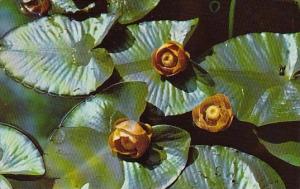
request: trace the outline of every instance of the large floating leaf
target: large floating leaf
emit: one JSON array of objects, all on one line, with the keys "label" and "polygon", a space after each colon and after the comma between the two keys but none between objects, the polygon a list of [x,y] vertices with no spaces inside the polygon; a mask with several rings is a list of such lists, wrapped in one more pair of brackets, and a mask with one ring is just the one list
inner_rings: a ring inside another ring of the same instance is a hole
[{"label": "large floating leaf", "polygon": [[31,20],[30,17],[27,16],[22,13],[19,5],[19,1],[17,0],[0,0],[0,38],[9,31],[17,27],[30,21]]},{"label": "large floating leaf", "polygon": [[[97,145],[97,150],[114,159],[116,156],[107,150],[108,145],[107,143],[112,126],[117,119],[125,117],[129,117],[132,119],[138,119],[145,107],[146,88],[145,84],[138,82],[132,83],[124,83],[116,85],[100,94],[94,96],[75,107],[66,117],[62,123],[62,127],[57,131],[66,133],[60,136],[66,135],[74,131],[71,129],[86,127],[93,130],[96,135],[101,137],[97,138],[99,145]],[[164,125],[153,126],[153,133],[152,142],[149,151],[139,161],[135,162],[118,159],[122,166],[124,174],[118,175],[120,179],[124,178],[122,189],[130,188],[143,188],[143,186],[148,186],[152,188],[164,188],[170,185],[178,176],[183,169],[186,163],[190,141],[190,137],[188,133],[180,128]],[[55,165],[54,170],[58,165],[53,160],[60,161],[67,164],[68,168],[63,168],[59,170],[61,174],[53,174],[53,171],[49,171],[50,175],[56,178],[66,178],[58,176],[65,172],[65,175],[70,175],[67,173],[78,173],[78,167],[83,167],[82,162],[89,162],[89,159],[78,161],[76,164],[68,165],[67,162],[71,162],[70,158],[74,158],[75,154],[79,152],[74,153],[61,148],[57,145],[52,143],[47,151],[46,163],[52,170],[51,166]],[[91,136],[78,136],[82,149],[89,148],[91,140],[96,140],[91,133]],[[64,188],[79,179],[72,180],[70,179],[58,179],[56,184],[57,188]],[[96,188],[90,178],[81,179],[82,182],[76,187],[83,187],[83,184],[90,183],[89,187],[93,189]],[[64,138],[61,143],[72,143],[65,137],[54,137],[59,139]],[[109,164],[111,162],[101,161],[101,157],[97,162],[100,164]],[[122,108],[117,106],[126,99],[127,99]],[[101,172],[102,169],[94,168],[93,171]],[[60,152],[57,154],[53,153],[54,148]],[[80,152],[86,154],[90,157],[94,155],[89,155],[85,152]],[[120,188],[116,184],[114,188]],[[105,179],[114,180],[110,177]],[[84,137],[85,142],[81,143]],[[77,147],[77,143],[72,145]],[[72,147],[72,151],[77,148]],[[49,157],[53,159],[49,162]],[[111,176],[111,173],[106,174]]]},{"label": "large floating leaf", "polygon": [[39,94],[32,90],[24,87],[20,84],[14,81],[10,78],[1,70],[0,71],[0,121],[3,122],[12,124],[17,126],[23,130],[31,134],[43,148],[48,142],[49,134],[57,127],[61,121],[61,119],[65,114],[68,111],[76,104],[81,101],[78,99],[73,99],[60,98],[48,95],[43,95]]},{"label": "large floating leaf", "polygon": [[245,188],[258,189],[284,189],[285,185],[277,173],[267,164],[253,156],[240,152],[237,150],[225,147],[217,146],[209,147],[211,146],[194,146],[196,147],[191,147],[189,161],[187,166],[181,175],[171,188],[172,189],[180,189],[185,188],[194,189],[198,188],[205,189],[225,189]]},{"label": "large floating leaf", "polygon": [[194,20],[184,21],[160,21],[148,22],[137,25],[128,26],[129,34],[133,36],[134,40],[129,36],[126,45],[126,50],[110,53],[116,65],[116,68],[126,81],[142,81],[147,83],[149,91],[147,100],[164,112],[165,115],[175,115],[184,113],[190,111],[200,102],[211,93],[210,88],[207,84],[207,80],[200,70],[195,67],[190,68],[190,72],[172,79],[164,79],[151,67],[151,55],[155,48],[159,48],[163,44],[171,40],[184,44],[186,43],[195,28],[199,20],[195,19]]},{"label": "large floating leaf", "polygon": [[43,91],[63,95],[83,95],[88,94],[93,91],[109,78],[113,71],[113,64],[108,54],[104,49],[94,48],[101,43],[116,18],[114,15],[103,14],[98,18],[91,18],[81,22],[69,20],[67,17],[60,16],[46,17],[18,28],[7,35],[1,40],[2,47],[0,47],[0,63],[10,75],[20,82],[28,86]]},{"label": "large floating leaf", "polygon": [[102,92],[98,94],[87,99],[78,105],[66,115],[65,119],[62,121],[61,125],[65,127],[89,127],[106,133],[111,131],[111,125],[119,118],[127,117],[133,120],[138,120],[146,107],[146,103],[145,99],[147,94],[147,88],[145,84],[140,82],[126,82],[117,84]]},{"label": "large floating leaf", "polygon": [[291,141],[279,143],[272,143],[267,141],[260,138],[258,138],[260,143],[264,145],[267,150],[273,155],[286,162],[295,166],[299,166],[300,168],[300,144],[299,142]]},{"label": "large floating leaf", "polygon": [[8,180],[4,177],[5,176],[0,175],[0,188],[3,189],[12,189],[12,187]]},{"label": "large floating leaf", "polygon": [[103,188],[121,188],[124,178],[122,165],[117,157],[111,155],[111,151],[108,144],[107,136],[92,129],[88,128],[60,128],[51,138],[50,144],[45,152],[45,161],[47,169],[47,176],[51,178],[57,178],[54,187],[54,189],[68,188],[79,189],[87,183],[90,183],[90,188],[94,189]]},{"label": "large floating leaf", "polygon": [[42,157],[39,151],[29,138],[19,131],[14,128],[4,124],[0,124],[0,152],[1,156],[0,163],[0,174],[4,174],[27,175],[43,175],[45,171]]},{"label": "large floating leaf", "polygon": [[119,22],[122,24],[127,24],[138,20],[142,18],[158,5],[158,4],[160,0],[108,0],[108,8],[109,12],[112,12],[117,14],[120,15]]},{"label": "large floating leaf", "polygon": [[213,78],[216,84],[217,91],[229,96],[235,112],[238,119],[252,123],[259,126],[271,123],[278,122],[293,121],[300,120],[300,78],[298,74],[300,70],[300,33],[292,34],[281,34],[263,33],[261,34],[250,34],[236,38],[215,46],[212,55],[207,57],[202,64]]}]

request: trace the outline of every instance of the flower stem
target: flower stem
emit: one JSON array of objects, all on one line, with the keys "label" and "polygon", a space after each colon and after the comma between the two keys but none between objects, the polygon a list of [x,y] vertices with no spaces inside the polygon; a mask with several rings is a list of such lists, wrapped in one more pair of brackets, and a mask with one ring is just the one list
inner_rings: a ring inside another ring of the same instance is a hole
[{"label": "flower stem", "polygon": [[229,38],[232,38],[233,37],[234,23],[235,10],[236,4],[236,0],[231,0],[230,4],[229,15],[229,26],[228,30]]}]

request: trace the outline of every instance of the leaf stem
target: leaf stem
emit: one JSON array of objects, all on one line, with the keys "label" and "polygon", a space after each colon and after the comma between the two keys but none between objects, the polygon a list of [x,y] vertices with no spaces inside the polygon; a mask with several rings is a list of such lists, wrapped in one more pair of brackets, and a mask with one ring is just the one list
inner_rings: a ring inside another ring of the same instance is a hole
[{"label": "leaf stem", "polygon": [[228,28],[229,26],[228,30],[229,38],[232,38],[233,36],[234,24],[235,10],[236,4],[236,0],[231,0],[230,4],[229,15],[229,20],[228,24],[229,24]]}]

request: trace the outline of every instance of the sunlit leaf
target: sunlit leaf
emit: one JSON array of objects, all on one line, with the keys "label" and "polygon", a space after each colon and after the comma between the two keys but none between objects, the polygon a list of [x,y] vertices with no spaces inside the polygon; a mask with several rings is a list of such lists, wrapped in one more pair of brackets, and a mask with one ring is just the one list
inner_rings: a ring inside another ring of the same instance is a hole
[{"label": "sunlit leaf", "polygon": [[29,138],[19,131],[12,127],[4,124],[0,124],[0,165],[0,174],[28,175],[44,175],[45,171],[43,160],[41,155],[39,151]]},{"label": "sunlit leaf", "polygon": [[296,121],[300,120],[300,78],[298,74],[300,73],[300,33],[287,34],[261,33],[263,34],[250,34],[236,38],[215,46],[211,56],[207,56],[205,60],[200,65],[207,70],[215,82],[217,91],[226,95],[230,98],[232,105],[238,119],[255,124],[259,126],[277,122]]},{"label": "sunlit leaf", "polygon": [[251,155],[246,154],[234,149],[220,146],[203,146],[200,145],[191,147],[189,160],[187,166],[178,179],[170,189],[180,189],[185,188],[194,189],[198,188],[205,189],[217,188],[215,189],[232,188],[240,188],[263,189],[267,188],[274,189],[284,189],[285,185],[277,173],[267,164],[255,157]]},{"label": "sunlit leaf", "polygon": [[191,110],[206,97],[211,94],[211,89],[209,81],[203,73],[195,66],[191,65],[187,71],[183,75],[169,79],[163,78],[151,67],[151,55],[154,49],[158,48],[165,43],[171,41],[176,41],[179,43],[186,44],[194,30],[199,20],[195,19],[194,20],[184,21],[159,21],[147,22],[136,25],[132,25],[128,26],[129,34],[131,37],[127,37],[126,47],[122,47],[111,54],[118,71],[125,81],[141,81],[147,83],[149,92],[147,100],[161,110],[166,115],[173,115],[182,114]]},{"label": "sunlit leaf", "polygon": [[113,71],[113,64],[109,55],[104,49],[96,48],[101,42],[114,22],[116,16],[107,14],[103,14],[98,18],[91,18],[81,22],[72,20],[66,17],[57,15],[50,17],[45,17],[18,28],[5,36],[0,42],[0,63],[13,78],[27,86],[43,91],[60,95],[83,95],[88,94],[93,91],[109,78]]}]

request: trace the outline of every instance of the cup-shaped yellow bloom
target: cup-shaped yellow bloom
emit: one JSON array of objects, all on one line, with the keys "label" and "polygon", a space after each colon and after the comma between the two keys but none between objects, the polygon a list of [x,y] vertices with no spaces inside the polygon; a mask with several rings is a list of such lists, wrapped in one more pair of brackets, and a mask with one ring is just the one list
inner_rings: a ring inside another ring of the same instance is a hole
[{"label": "cup-shaped yellow bloom", "polygon": [[194,123],[199,127],[199,128],[204,129],[210,132],[218,132],[223,130],[227,128],[231,125],[233,118],[233,113],[231,105],[229,100],[225,95],[221,94],[216,94],[216,95],[206,98],[203,102],[193,109],[192,114]]},{"label": "cup-shaped yellow bloom", "polygon": [[135,121],[127,119],[119,119],[114,125],[115,130],[110,134],[109,139],[109,144],[113,152],[122,155],[132,158],[136,159],[142,157],[149,147],[151,140],[152,133],[152,129],[150,125]]},{"label": "cup-shaped yellow bloom", "polygon": [[187,53],[184,49],[183,45],[173,41],[171,41],[164,44],[159,48],[154,50],[152,54],[152,65],[155,70],[161,75],[168,77],[173,76],[185,70],[190,57],[189,53]]}]

